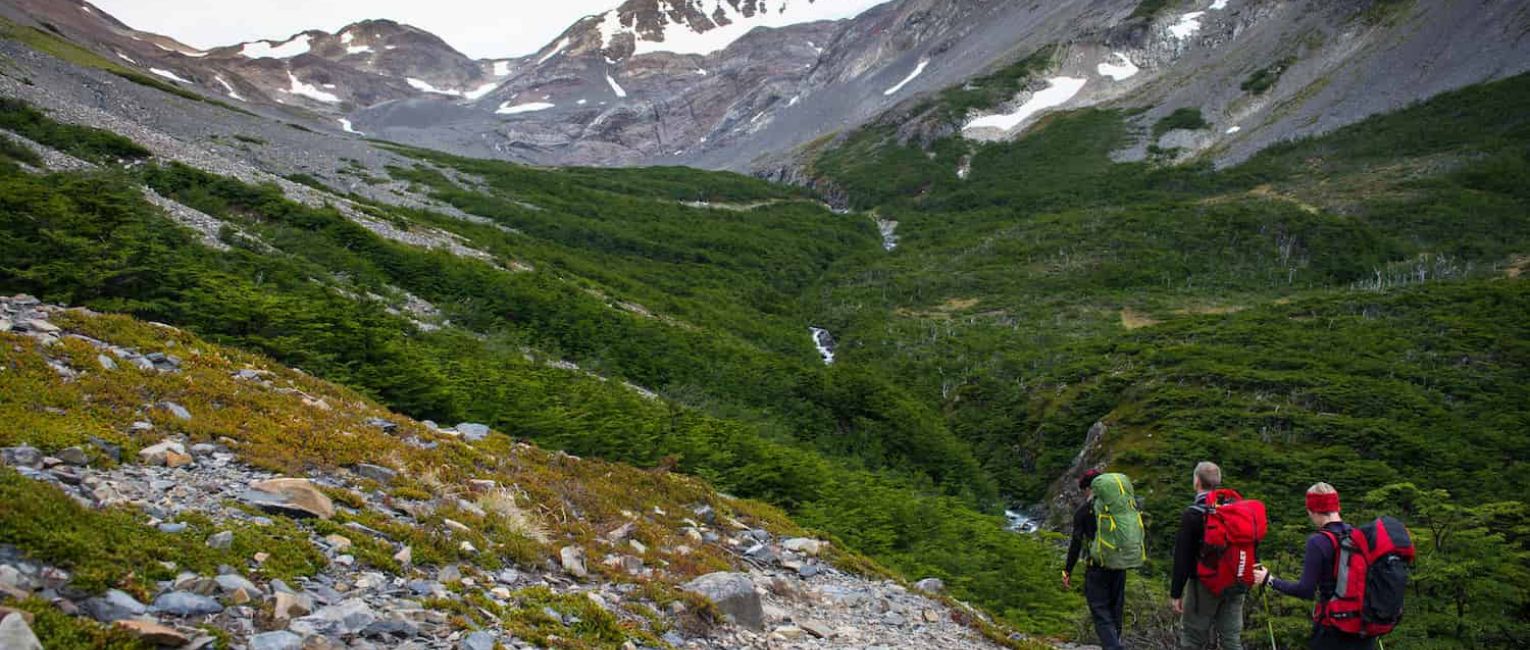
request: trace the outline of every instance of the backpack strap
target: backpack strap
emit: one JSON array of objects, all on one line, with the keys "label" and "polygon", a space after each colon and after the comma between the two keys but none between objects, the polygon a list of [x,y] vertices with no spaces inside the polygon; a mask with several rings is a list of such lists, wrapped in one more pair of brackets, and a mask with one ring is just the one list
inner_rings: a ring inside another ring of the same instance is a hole
[{"label": "backpack strap", "polygon": [[[1339,571],[1339,566],[1342,559],[1342,546],[1337,534],[1325,529],[1320,529],[1319,532],[1327,538],[1333,544],[1333,561],[1332,576],[1336,582]],[[1331,599],[1336,595],[1336,592],[1330,592],[1325,599],[1321,588],[1323,580],[1319,580],[1317,591],[1318,591],[1316,600],[1321,603]]]}]

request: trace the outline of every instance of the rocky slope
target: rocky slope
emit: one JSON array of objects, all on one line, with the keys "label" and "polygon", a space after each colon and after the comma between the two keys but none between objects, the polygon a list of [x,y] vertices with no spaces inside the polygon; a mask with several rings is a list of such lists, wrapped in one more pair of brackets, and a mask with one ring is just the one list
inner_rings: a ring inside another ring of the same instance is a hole
[{"label": "rocky slope", "polygon": [[842,569],[862,561],[802,532],[769,508],[719,495],[695,479],[545,452],[472,423],[443,427],[398,416],[357,395],[257,357],[213,346],[173,328],[40,303],[27,296],[0,298],[5,393],[40,397],[4,406],[12,426],[0,427],[0,619],[0,647],[21,650],[42,647],[30,628],[38,622],[49,648],[68,647],[67,629],[84,637],[138,639],[163,647],[324,648],[328,647],[505,648],[539,647],[996,647],[969,625],[980,615],[940,598],[938,580],[919,584],[928,594]]},{"label": "rocky slope", "polygon": [[[905,113],[921,94],[959,85],[1046,47],[1056,48],[1045,75],[992,105],[967,106],[958,120],[917,126],[921,131],[958,131],[980,142],[1014,137],[1047,111],[1097,105],[1146,109],[1138,118],[1147,127],[1179,108],[1195,108],[1205,116],[1206,127],[1155,134],[1120,152],[1122,159],[1140,159],[1161,149],[1180,159],[1203,154],[1221,162],[1241,160],[1274,142],[1335,128],[1458,87],[1512,75],[1530,68],[1530,48],[1521,37],[1530,15],[1510,2],[1419,3],[1402,0],[1183,0],[1165,3],[1130,0],[1071,0],[1051,4],[1014,0],[826,0],[790,2],[634,0],[578,22],[534,54],[515,60],[472,61],[420,30],[381,21],[358,23],[334,35],[309,31],[282,42],[261,42],[199,52],[166,38],[136,32],[76,1],[8,0],[8,14],[50,23],[65,34],[174,81],[231,99],[317,111],[360,131],[387,139],[475,155],[551,164],[608,165],[675,163],[715,168],[754,169],[781,166],[779,155],[876,119],[921,120]],[[1452,44],[1473,42],[1473,55],[1462,57]]]}]

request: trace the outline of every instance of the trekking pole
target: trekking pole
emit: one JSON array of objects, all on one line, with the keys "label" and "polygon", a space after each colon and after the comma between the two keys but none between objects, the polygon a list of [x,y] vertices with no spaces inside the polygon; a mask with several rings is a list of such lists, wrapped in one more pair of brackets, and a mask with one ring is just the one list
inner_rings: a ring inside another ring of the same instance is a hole
[{"label": "trekking pole", "polygon": [[1273,618],[1268,603],[1268,589],[1267,584],[1262,584],[1260,588],[1269,636],[1272,650],[1278,650],[1273,631]]}]

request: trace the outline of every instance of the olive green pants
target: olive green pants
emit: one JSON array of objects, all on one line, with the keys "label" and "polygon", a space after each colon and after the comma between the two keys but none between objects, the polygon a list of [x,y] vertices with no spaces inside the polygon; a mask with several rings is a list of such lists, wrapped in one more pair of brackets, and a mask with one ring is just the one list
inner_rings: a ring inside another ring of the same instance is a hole
[{"label": "olive green pants", "polygon": [[1213,633],[1220,637],[1221,650],[1242,650],[1241,636],[1243,625],[1243,607],[1246,590],[1240,587],[1229,588],[1220,598],[1213,595],[1196,580],[1192,579],[1186,584],[1183,603],[1184,611],[1182,619],[1181,650],[1203,650],[1209,647]]}]

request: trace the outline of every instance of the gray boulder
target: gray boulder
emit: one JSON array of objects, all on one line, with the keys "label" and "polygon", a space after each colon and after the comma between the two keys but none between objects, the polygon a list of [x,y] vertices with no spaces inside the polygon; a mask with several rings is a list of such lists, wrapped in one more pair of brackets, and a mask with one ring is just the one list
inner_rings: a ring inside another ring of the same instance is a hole
[{"label": "gray boulder", "polygon": [[397,472],[389,468],[377,465],[364,463],[354,465],[353,469],[357,475],[376,481],[383,484],[390,484],[397,476]]},{"label": "gray boulder", "polygon": [[482,631],[475,631],[465,636],[459,644],[459,650],[493,650],[497,641],[497,637],[492,632]]},{"label": "gray boulder", "polygon": [[15,467],[36,467],[42,464],[43,455],[39,449],[26,445],[7,448],[0,450],[0,458],[3,458],[4,464]]},{"label": "gray boulder", "polygon": [[737,624],[753,630],[764,630],[764,614],[760,598],[747,574],[740,573],[718,572],[699,577],[682,586],[683,590],[706,597],[714,603]]},{"label": "gray boulder", "polygon": [[89,462],[88,454],[81,448],[76,446],[60,450],[55,456],[67,464],[75,466],[86,466]]},{"label": "gray boulder", "polygon": [[914,588],[925,593],[935,594],[942,593],[945,589],[945,584],[940,578],[926,578],[915,583]]},{"label": "gray boulder", "polygon": [[19,613],[11,613],[0,620],[0,648],[7,650],[43,650],[43,646],[26,621],[25,617]]},{"label": "gray boulder", "polygon": [[154,609],[159,612],[179,616],[198,616],[215,614],[223,611],[223,606],[211,597],[184,591],[175,591],[160,595],[153,603]]},{"label": "gray boulder", "polygon": [[101,596],[88,599],[82,603],[82,608],[91,618],[104,623],[109,623],[118,620],[136,617],[143,614],[147,611],[147,607],[125,592],[113,589]]},{"label": "gray boulder", "polygon": [[378,620],[375,612],[361,599],[349,599],[336,604],[321,608],[310,615],[294,620],[289,627],[293,631],[312,635],[335,636],[359,633]]},{"label": "gray boulder", "polygon": [[249,650],[300,650],[303,646],[303,638],[297,634],[284,630],[255,634],[249,641]]},{"label": "gray boulder", "polygon": [[467,441],[474,442],[482,440],[488,436],[490,432],[490,428],[486,425],[478,423],[465,422],[458,424],[455,428]]}]

